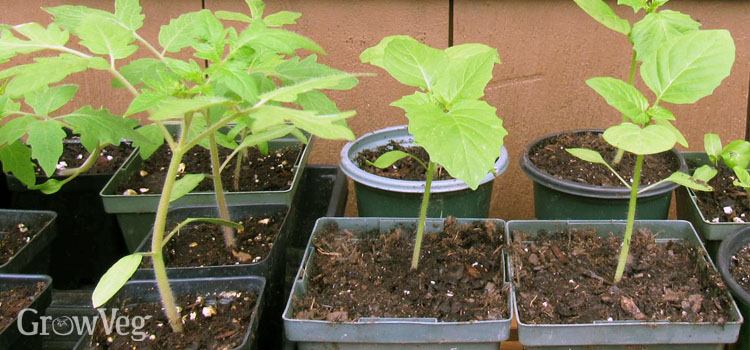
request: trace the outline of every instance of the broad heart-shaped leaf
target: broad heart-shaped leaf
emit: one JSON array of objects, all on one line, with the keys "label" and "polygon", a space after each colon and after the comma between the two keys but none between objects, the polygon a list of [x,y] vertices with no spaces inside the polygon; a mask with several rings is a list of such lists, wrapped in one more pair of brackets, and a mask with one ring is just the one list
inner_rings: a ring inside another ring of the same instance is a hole
[{"label": "broad heart-shaped leaf", "polygon": [[28,125],[37,120],[34,116],[20,116],[9,121],[4,125],[0,126],[0,148],[4,145],[12,143],[18,140],[24,136],[27,132]]},{"label": "broad heart-shaped leaf", "polygon": [[616,15],[614,11],[602,0],[574,0],[577,5],[594,19],[600,23],[613,30],[622,34],[627,35],[630,33],[630,25],[628,21],[623,19]]},{"label": "broad heart-shaped leaf", "polygon": [[115,0],[115,17],[131,31],[135,31],[142,27],[145,17],[142,13],[142,8],[138,0]]},{"label": "broad heart-shaped leaf", "polygon": [[617,3],[619,5],[626,5],[632,7],[634,11],[634,13],[638,13],[640,10],[644,9],[644,10],[648,7],[647,0],[618,0]]},{"label": "broad heart-shaped leaf", "polygon": [[387,47],[390,42],[396,39],[400,39],[416,41],[409,36],[403,35],[396,35],[392,36],[384,37],[378,44],[363,51],[360,55],[360,60],[364,63],[368,63],[381,68],[384,68],[384,64],[383,60],[385,48]]},{"label": "broad heart-shaped leaf", "polygon": [[717,169],[716,169],[709,165],[704,165],[694,170],[693,178],[707,183],[710,180],[714,177],[715,177],[718,172]]},{"label": "broad heart-shaped leaf", "polygon": [[456,62],[468,59],[477,55],[482,55],[488,52],[492,53],[496,56],[495,61],[496,64],[502,64],[502,63],[496,49],[487,45],[483,44],[475,43],[467,43],[465,44],[455,45],[447,48],[443,51],[448,55],[450,62]]},{"label": "broad heart-shaped leaf", "polygon": [[725,30],[705,30],[691,32],[684,34],[670,44],[662,46],[655,54],[648,57],[641,66],[641,75],[645,83],[656,95],[657,99],[677,104],[685,104],[692,103],[712,93],[729,74],[735,59],[735,48],[733,40],[729,32]]},{"label": "broad heart-shaped leaf", "polygon": [[94,308],[99,308],[108,302],[128,281],[140,266],[143,258],[142,253],[136,253],[126,256],[117,261],[100,279],[92,295],[92,303]]},{"label": "broad heart-shaped leaf", "polygon": [[691,176],[685,173],[679,172],[675,172],[665,179],[665,181],[670,181],[689,188],[700,191],[713,191],[713,188],[704,181]]},{"label": "broad heart-shaped leaf", "polygon": [[157,124],[149,124],[136,129],[139,134],[150,142],[135,140],[133,142],[133,146],[139,148],[140,155],[144,160],[149,158],[164,142],[164,136]]},{"label": "broad heart-shaped leaf", "polygon": [[684,136],[672,123],[672,122],[666,119],[653,119],[654,124],[657,125],[662,126],[668,129],[674,136],[677,143],[684,147],[689,147],[688,142]]},{"label": "broad heart-shaped leaf", "polygon": [[456,102],[448,113],[443,112],[442,108],[431,102],[427,94],[417,92],[392,103],[392,105],[404,109],[409,120],[409,131],[415,138],[415,142],[426,150],[430,156],[431,160],[441,165],[454,177],[464,181],[471,189],[476,189],[485,176],[492,170],[495,162],[500,155],[504,136],[508,134],[502,125],[502,120],[496,116],[496,109],[483,101],[464,100]]},{"label": "broad heart-shaped leaf", "polygon": [[97,14],[91,14],[84,18],[76,31],[81,40],[80,44],[86,47],[93,53],[110,56],[113,59],[121,59],[129,56],[139,49],[137,45],[130,45],[135,39],[129,30],[110,20],[109,16],[101,16]]},{"label": "broad heart-shaped leaf", "polygon": [[599,152],[590,149],[580,148],[566,148],[565,151],[578,158],[591,163],[597,164],[601,164],[607,166],[609,166],[607,162],[603,158]]},{"label": "broad heart-shaped leaf", "polygon": [[[262,94],[258,97],[263,101],[294,102],[299,94],[318,89],[329,89],[344,90],[349,89],[356,85],[358,81],[351,79],[352,75],[344,73],[317,77],[301,81],[292,85],[281,87],[271,91]],[[343,83],[348,81],[348,85]]]},{"label": "broad heart-shaped leaf", "polygon": [[667,10],[648,14],[641,20],[634,24],[630,37],[637,55],[638,61],[643,61],[649,56],[655,53],[661,47],[667,45],[678,37],[685,33],[698,30],[701,24],[693,20],[687,15],[675,11]]},{"label": "broad heart-shaped leaf", "polygon": [[721,153],[721,157],[726,165],[731,168],[739,167],[747,169],[750,162],[750,142],[743,140],[734,140],[724,147]]},{"label": "broad heart-shaped leaf", "polygon": [[704,135],[704,148],[711,161],[716,165],[720,156],[722,152],[722,145],[720,137],[718,134],[708,133]]},{"label": "broad heart-shaped leaf", "polygon": [[216,17],[223,20],[236,21],[248,23],[252,23],[252,19],[250,17],[243,13],[228,11],[216,11],[215,13]]},{"label": "broad heart-shaped leaf", "polygon": [[[12,97],[19,97],[31,92],[58,82],[62,80],[71,74],[85,70],[102,58],[92,59],[83,58],[69,54],[61,54],[60,56],[52,57],[39,57],[34,59],[34,63],[18,66],[8,69],[13,71],[14,76],[6,88],[6,93]],[[0,75],[4,75],[1,71]]]},{"label": "broad heart-shaped leaf", "polygon": [[170,203],[182,197],[190,192],[196,188],[205,178],[205,174],[186,174],[175,182],[170,198]]},{"label": "broad heart-shaped leaf", "polygon": [[44,88],[33,92],[26,95],[25,102],[32,107],[37,115],[46,116],[50,113],[55,111],[62,107],[74,97],[78,89],[78,85],[62,85],[50,88]]},{"label": "broad heart-shaped leaf", "polygon": [[151,120],[158,121],[167,119],[182,118],[186,113],[198,111],[220,104],[229,102],[230,100],[222,97],[214,96],[200,96],[188,99],[182,99],[174,97],[167,97],[157,103],[149,117]]},{"label": "broad heart-shaped leaf", "polygon": [[66,136],[63,126],[60,122],[51,119],[49,120],[38,120],[33,122],[28,125],[28,138],[26,142],[32,149],[32,158],[36,159],[43,170],[48,177],[52,177],[55,172],[57,164],[63,151],[63,146],[62,141]]},{"label": "broad heart-shaped leaf", "polygon": [[624,115],[639,124],[644,124],[648,122],[648,119],[644,120],[636,120],[649,108],[649,101],[635,87],[621,80],[609,77],[599,77],[586,80],[586,84],[596,91],[600,95],[605,98],[608,104],[616,109]]},{"label": "broad heart-shaped leaf", "polygon": [[265,23],[268,27],[280,27],[286,25],[296,24],[296,20],[301,17],[301,13],[295,12],[285,11],[281,11],[276,13],[268,15],[263,19]]},{"label": "broad heart-shaped leaf", "polygon": [[459,58],[451,59],[446,74],[441,75],[433,90],[442,97],[449,106],[455,101],[465,99],[469,100],[474,99],[478,99],[484,96],[484,90],[486,86],[492,78],[492,72],[498,57],[497,51],[486,50],[465,58]]},{"label": "broad heart-shaped leaf", "polygon": [[656,105],[651,107],[646,111],[649,116],[653,119],[657,119],[674,121],[676,119],[672,112],[666,108],[661,106]]},{"label": "broad heart-shaped leaf", "polygon": [[0,146],[0,162],[2,162],[2,168],[4,172],[11,173],[24,184],[28,186],[34,185],[36,180],[35,167],[31,160],[31,149],[25,145],[20,141],[15,141],[4,147]]},{"label": "broad heart-shaped leaf", "polygon": [[674,134],[666,127],[658,125],[649,125],[644,128],[631,123],[623,123],[618,125],[610,127],[604,132],[603,137],[608,143],[615,147],[637,155],[644,155],[660,153],[672,149],[676,141]]},{"label": "broad heart-shaped leaf", "polygon": [[83,107],[61,118],[72,127],[74,132],[80,135],[82,145],[91,153],[98,145],[119,145],[122,139],[137,140],[140,142],[149,142],[134,130],[139,124],[135,119],[129,119],[111,114],[109,110],[105,109],[96,110],[89,106]]},{"label": "broad heart-shaped leaf", "polygon": [[437,83],[438,77],[445,71],[448,66],[448,57],[446,53],[441,50],[435,49],[412,39],[397,38],[391,41],[384,50],[383,62],[385,70],[397,80],[406,85],[417,87],[428,90],[432,90],[433,86]]},{"label": "broad heart-shaped leaf", "polygon": [[338,140],[343,139],[350,140],[354,140],[354,134],[346,125],[342,125],[338,122],[354,115],[355,111],[347,111],[335,114],[327,115],[317,115],[313,112],[276,106],[264,105],[251,114],[253,121],[252,129],[254,133],[267,129],[273,126],[277,126],[289,121],[295,126],[316,136],[326,139]]},{"label": "broad heart-shaped leaf", "polygon": [[158,40],[165,52],[178,52],[182,49],[190,46],[197,42],[193,34],[195,17],[198,12],[191,12],[180,15],[177,19],[172,19],[168,25],[163,25],[160,30]]},{"label": "broad heart-shaped leaf", "polygon": [[404,158],[409,157],[408,153],[398,150],[395,150],[384,153],[378,157],[375,162],[365,161],[370,165],[382,169],[389,167],[398,161]]},{"label": "broad heart-shaped leaf", "polygon": [[750,174],[745,168],[739,167],[734,167],[733,170],[737,178],[738,179],[733,182],[733,185],[740,187],[742,187],[749,191],[750,187]]}]

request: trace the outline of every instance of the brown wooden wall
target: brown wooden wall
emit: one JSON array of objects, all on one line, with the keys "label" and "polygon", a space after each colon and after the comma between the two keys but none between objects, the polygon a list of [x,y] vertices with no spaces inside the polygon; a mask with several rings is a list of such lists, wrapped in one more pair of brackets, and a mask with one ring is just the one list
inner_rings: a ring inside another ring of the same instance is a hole
[{"label": "brown wooden wall", "polygon": [[[533,214],[531,183],[517,166],[523,146],[535,138],[554,131],[574,128],[605,127],[620,120],[618,114],[584,84],[585,79],[596,76],[626,77],[629,68],[630,52],[626,38],[607,29],[592,20],[569,0],[453,0],[453,43],[481,42],[498,48],[504,64],[495,70],[495,77],[488,86],[486,99],[497,108],[510,134],[505,141],[512,160],[508,170],[496,183],[492,215],[506,219],[531,218]],[[354,72],[376,72],[378,76],[361,79],[360,85],[353,90],[332,93],[341,109],[357,109],[358,115],[350,122],[357,135],[392,125],[406,124],[406,119],[400,110],[389,106],[390,102],[411,91],[377,69],[360,63],[358,57],[362,50],[376,44],[385,35],[408,34],[432,46],[443,48],[448,46],[451,3],[447,0],[375,0],[365,1],[343,0],[267,0],[267,11],[291,10],[304,13],[298,25],[290,28],[318,42],[329,54],[320,60],[339,69]],[[750,0],[673,0],[666,7],[687,13],[703,24],[703,28],[726,28],[732,32],[737,48],[737,59],[732,74],[713,95],[689,107],[670,106],[678,118],[677,126],[685,133],[693,150],[701,149],[703,132],[717,132],[726,140],[744,137],[750,68]],[[148,20],[140,34],[155,42],[160,26],[181,13],[201,9],[246,11],[244,0],[142,0]],[[6,0],[0,11],[0,23],[17,24],[32,21],[46,23],[50,17],[38,7],[62,4],[82,4],[111,10],[113,2],[101,0]],[[75,103],[106,106],[115,111],[123,112],[130,97],[125,91],[103,88],[111,78],[102,72],[75,76],[72,81],[82,85]],[[342,142],[320,141],[315,146],[311,162],[337,164]],[[617,8],[618,14],[633,20],[633,12],[625,8]],[[348,214],[355,213],[351,205]]]}]

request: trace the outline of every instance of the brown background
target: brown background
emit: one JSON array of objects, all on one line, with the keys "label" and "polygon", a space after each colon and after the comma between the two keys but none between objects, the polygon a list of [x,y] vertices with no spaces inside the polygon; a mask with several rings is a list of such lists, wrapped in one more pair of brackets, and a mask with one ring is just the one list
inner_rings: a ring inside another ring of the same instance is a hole
[{"label": "brown background", "polygon": [[[358,57],[362,50],[378,43],[382,37],[395,34],[408,34],[432,46],[443,48],[448,46],[451,5],[453,12],[453,43],[481,42],[498,48],[504,64],[495,70],[495,76],[486,90],[486,100],[496,107],[510,134],[505,140],[511,157],[510,168],[496,182],[491,216],[507,219],[530,218],[534,215],[530,182],[519,169],[518,162],[523,147],[532,140],[547,133],[574,128],[605,127],[619,121],[619,115],[584,84],[585,79],[596,76],[613,76],[626,79],[631,55],[627,38],[603,27],[591,19],[570,0],[502,0],[486,1],[464,0],[376,0],[365,1],[343,0],[268,0],[267,13],[288,10],[304,13],[297,26],[290,28],[318,42],[329,54],[320,60],[339,69],[354,72],[375,72],[379,76],[362,78],[359,86],[350,91],[331,93],[342,110],[356,109],[358,114],[350,123],[357,135],[392,125],[406,124],[406,119],[400,110],[389,106],[390,102],[413,91],[401,85],[378,69],[359,63]],[[724,141],[744,137],[750,72],[750,0],[727,0],[705,1],[674,0],[665,7],[689,14],[706,28],[727,28],[733,35],[738,50],[732,74],[713,94],[692,106],[670,106],[678,119],[677,126],[687,137],[692,150],[702,149],[702,135],[706,132],[719,133]],[[160,26],[181,13],[201,9],[247,11],[243,0],[141,0],[146,16],[146,25],[139,31],[147,40],[155,42]],[[123,112],[130,97],[126,91],[107,88],[110,77],[100,72],[77,75],[70,81],[81,85],[75,104],[103,105],[117,112]],[[98,0],[35,0],[15,1],[5,0],[0,15],[0,23],[17,24],[32,21],[46,23],[50,17],[38,7],[62,4],[80,4],[112,10],[113,2]],[[315,145],[311,163],[337,164],[341,142],[320,141]],[[632,21],[637,17],[627,7],[617,7],[617,14]],[[355,213],[351,200],[348,214]],[[146,50],[140,50],[140,57],[147,56]]]}]

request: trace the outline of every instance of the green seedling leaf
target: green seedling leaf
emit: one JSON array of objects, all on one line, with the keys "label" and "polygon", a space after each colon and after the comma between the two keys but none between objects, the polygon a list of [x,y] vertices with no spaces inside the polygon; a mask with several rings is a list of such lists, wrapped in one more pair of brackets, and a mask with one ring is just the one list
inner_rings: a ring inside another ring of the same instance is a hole
[{"label": "green seedling leaf", "polygon": [[581,148],[566,148],[565,150],[569,153],[578,158],[591,163],[600,164],[604,165],[609,167],[609,165],[603,158],[599,152],[593,150]]},{"label": "green seedling leaf", "polygon": [[689,16],[675,11],[666,10],[647,14],[642,20],[634,24],[630,37],[637,55],[638,61],[643,61],[658,51],[660,47],[668,45],[683,34],[698,30],[701,24],[693,20]]},{"label": "green seedling leaf", "polygon": [[402,159],[406,158],[410,156],[408,153],[398,150],[394,150],[382,154],[381,156],[377,158],[375,162],[366,161],[367,164],[381,169],[388,168],[396,162]]},{"label": "green seedling leaf", "polygon": [[618,125],[610,127],[604,132],[603,137],[608,143],[615,147],[637,155],[644,155],[660,153],[672,149],[676,141],[674,134],[666,127],[658,125],[649,125],[644,128],[631,123],[623,123]]},{"label": "green seedling leaf", "polygon": [[641,75],[645,83],[656,95],[657,99],[677,104],[689,104],[711,94],[729,74],[735,59],[735,48],[733,40],[729,32],[725,30],[707,30],[690,32],[682,35],[670,45],[663,45],[655,54],[648,57],[641,66]]},{"label": "green seedling leaf", "polygon": [[632,85],[618,79],[607,77],[592,78],[587,80],[586,84],[596,91],[600,95],[605,98],[608,104],[616,109],[635,123],[640,124],[644,124],[648,123],[649,119],[644,112],[646,112],[649,106],[648,100]]},{"label": "green seedling leaf", "polygon": [[634,13],[638,13],[639,11],[643,9],[644,10],[648,8],[648,1],[646,0],[618,0],[617,3],[619,5],[625,5],[629,6],[633,8]]},{"label": "green seedling leaf", "polygon": [[369,48],[363,51],[360,55],[360,60],[364,63],[368,63],[381,68],[384,68],[384,62],[383,60],[385,49],[392,41],[398,39],[409,40],[416,41],[409,36],[403,35],[395,35],[383,38],[377,45]]},{"label": "green seedling leaf", "polygon": [[630,33],[630,25],[628,21],[621,18],[602,0],[574,0],[577,5],[594,19],[598,22],[611,29],[622,34],[627,35]]},{"label": "green seedling leaf", "polygon": [[149,116],[151,120],[157,121],[169,119],[180,118],[190,112],[198,111],[217,105],[229,102],[229,100],[225,98],[217,96],[198,96],[190,99],[184,99],[173,97],[168,97],[158,102]]},{"label": "green seedling leaf", "polygon": [[[59,27],[54,23],[50,24],[45,30],[41,25],[34,23],[29,23],[12,27],[8,27],[0,29],[0,63],[4,62],[14,57],[19,54],[27,54],[47,49],[51,46],[63,46],[69,41],[69,33]],[[18,38],[11,32],[12,28],[30,40],[24,40]]]},{"label": "green seedling leaf", "polygon": [[[278,88],[274,90],[261,94],[259,97],[261,101],[294,102],[299,94],[318,89],[327,89],[344,90],[352,88],[356,83],[356,79],[352,81],[352,75],[348,74],[334,74],[334,75],[318,77],[305,80],[295,84]],[[341,83],[346,81],[350,82],[350,85],[345,85]]]},{"label": "green seedling leaf", "polygon": [[[347,73],[332,68],[317,62],[317,55],[313,54],[302,60],[298,57],[294,57],[280,63],[275,67],[275,71],[283,78],[291,81],[297,83],[318,77],[344,75]],[[350,76],[350,78],[343,80],[338,83],[341,89],[347,89],[357,85],[358,81],[354,76]]]},{"label": "green seedling leaf", "polygon": [[59,191],[66,182],[55,179],[47,179],[44,183],[36,185],[29,186],[29,189],[38,190],[43,193],[48,195],[53,194]]},{"label": "green seedling leaf", "polygon": [[258,91],[253,79],[245,70],[234,67],[225,66],[220,68],[214,73],[213,77],[216,84],[223,84],[231,91],[237,95],[244,102],[254,104],[258,102]]},{"label": "green seedling leaf", "polygon": [[16,66],[0,73],[1,76],[5,72],[12,70],[11,75],[13,78],[8,84],[6,88],[6,93],[12,98],[23,96],[27,94],[63,80],[71,74],[83,71],[90,67],[92,64],[96,64],[97,60],[83,58],[69,54],[62,54],[56,57],[39,57],[34,59],[34,63]]},{"label": "green seedling leaf", "polygon": [[503,64],[502,63],[496,49],[484,44],[474,43],[469,43],[465,44],[455,45],[445,49],[444,52],[448,55],[450,62],[456,62],[469,59],[478,55],[483,55],[487,53],[491,53],[495,55],[495,63],[498,64]]},{"label": "green seedling leaf", "polygon": [[296,24],[296,20],[301,17],[301,13],[295,12],[285,11],[282,11],[269,15],[263,19],[265,23],[268,27],[281,27],[285,25],[289,25]]},{"label": "green seedling leaf", "polygon": [[157,106],[157,105],[168,97],[167,95],[149,90],[146,90],[132,100],[127,110],[124,115],[125,118],[131,115],[151,109]]},{"label": "green seedling leaf", "polygon": [[[434,91],[445,100],[448,105],[455,101],[459,101],[465,99],[478,99],[484,96],[484,89],[492,78],[492,72],[499,56],[496,50],[487,50],[485,49],[476,54],[464,58],[457,58],[451,61],[446,73],[443,74],[435,85]],[[462,53],[462,57],[467,53]]]},{"label": "green seedling leaf", "polygon": [[113,265],[101,278],[92,295],[92,303],[94,308],[100,307],[107,303],[127,282],[132,276],[141,264],[143,257],[142,253],[135,253],[122,258]]},{"label": "green seedling leaf", "polygon": [[48,177],[52,177],[56,170],[56,166],[62,154],[63,150],[62,140],[67,136],[63,128],[63,124],[55,120],[36,120],[28,125],[28,135],[27,144],[31,146],[32,150],[32,158],[36,159],[43,170]]},{"label": "green seedling leaf", "polygon": [[138,140],[133,140],[133,146],[140,148],[140,156],[144,159],[149,159],[152,154],[164,143],[164,136],[158,125],[154,124],[149,124],[136,129],[136,132],[149,141],[149,142]]},{"label": "green seedling leaf", "polygon": [[428,90],[432,90],[436,83],[438,78],[448,65],[448,57],[446,53],[441,50],[435,49],[412,39],[397,38],[391,41],[385,49],[383,58],[384,68],[396,79],[403,84]]},{"label": "green seedling leaf", "polygon": [[[193,116],[188,135],[188,140],[192,140],[199,136],[203,132],[207,129],[206,118],[201,114],[197,114]],[[216,143],[219,145],[226,148],[233,149],[237,147],[237,145],[232,138],[221,132],[215,132],[214,135]],[[207,149],[210,149],[210,142],[207,137],[200,140],[199,145]]]},{"label": "green seedling leaf", "polygon": [[15,142],[24,136],[27,132],[28,125],[36,121],[36,118],[32,116],[22,116],[17,118],[12,119],[2,126],[0,126],[0,146],[1,146]]},{"label": "green seedling leaf", "polygon": [[312,90],[298,95],[295,103],[304,109],[304,110],[314,112],[318,114],[335,114],[340,112],[335,102],[329,98],[323,93],[316,90]]},{"label": "green seedling leaf", "polygon": [[264,11],[265,7],[265,3],[261,0],[245,0],[251,12],[253,20],[254,19],[258,19],[262,18]]},{"label": "green seedling leaf", "polygon": [[721,157],[726,165],[731,168],[739,167],[742,168],[747,169],[750,162],[750,142],[743,140],[736,140],[729,143],[721,152]]},{"label": "green seedling leaf", "polygon": [[664,119],[654,119],[654,124],[659,125],[665,127],[671,131],[675,137],[677,143],[684,147],[689,147],[688,143],[686,139],[682,133],[668,120]]},{"label": "green seedling leaf", "polygon": [[204,222],[224,226],[233,228],[237,230],[243,229],[245,227],[241,224],[230,221],[217,218],[188,218],[183,221],[174,228],[164,239],[162,243],[162,248],[166,247],[167,244],[176,233],[184,227],[191,223],[196,222]]},{"label": "green seedling leaf", "polygon": [[347,111],[335,114],[325,115],[316,115],[312,112],[276,106],[265,105],[261,107],[251,115],[254,119],[253,126],[253,133],[258,132],[269,128],[273,126],[281,125],[288,121],[297,127],[321,138],[334,140],[339,139],[354,140],[354,135],[350,129],[344,125],[341,125],[340,121],[355,115],[355,111]]},{"label": "green seedling leaf", "polygon": [[140,124],[135,120],[113,115],[109,110],[105,109],[95,110],[89,106],[85,106],[71,113],[61,117],[65,122],[71,126],[74,132],[80,135],[82,145],[91,153],[98,145],[104,146],[109,145],[120,145],[122,138],[145,143],[150,141],[134,130]]},{"label": "green seedling leaf", "polygon": [[[152,79],[160,74],[166,73],[167,69],[164,63],[160,60],[149,58],[143,58],[141,59],[137,59],[130,62],[126,65],[120,68],[120,72],[131,85],[136,86],[144,82],[145,79]],[[112,86],[119,88],[123,88],[125,86],[117,79],[113,79]]]},{"label": "green seedling leaf", "polygon": [[170,202],[173,202],[194,190],[205,178],[205,174],[186,174],[180,179],[175,182],[170,198]]},{"label": "green seedling leaf", "polygon": [[92,14],[85,17],[77,28],[76,33],[81,38],[80,44],[86,47],[93,53],[110,56],[113,59],[122,59],[128,57],[138,50],[138,46],[130,44],[135,41],[131,31],[114,22],[107,16],[101,16],[96,14]]},{"label": "green seedling leaf", "polygon": [[145,17],[142,13],[142,8],[138,0],[115,0],[115,16],[119,21],[122,24],[128,29],[133,32],[141,28],[143,25]]},{"label": "green seedling leaf", "polygon": [[2,168],[4,172],[11,173],[24,184],[28,186],[34,185],[36,181],[35,167],[31,160],[32,150],[20,141],[15,141],[4,147],[0,147],[0,162],[2,162]]},{"label": "green seedling leaf", "polygon": [[653,119],[657,119],[674,121],[676,119],[672,112],[665,108],[659,105],[650,107],[647,111],[647,114]]},{"label": "green seedling leaf", "polygon": [[325,55],[325,51],[317,44],[313,41],[305,37],[290,31],[278,29],[269,29],[262,26],[258,26],[254,25],[240,33],[239,37],[236,42],[231,45],[234,48],[238,48],[248,46],[258,50],[270,50],[277,53],[283,53],[289,55],[293,55],[297,49],[304,49]]},{"label": "green seedling leaf", "polygon": [[250,147],[256,146],[262,143],[286,136],[294,130],[297,129],[293,126],[289,125],[279,125],[268,129],[251,134],[245,137],[239,145],[238,149],[244,149]]},{"label": "green seedling leaf", "polygon": [[704,148],[712,163],[716,166],[718,165],[718,160],[723,150],[720,138],[718,134],[708,133],[704,135]]},{"label": "green seedling leaf", "polygon": [[670,181],[689,188],[700,191],[713,191],[713,188],[706,183],[706,182],[693,177],[688,174],[680,172],[675,172],[665,179],[665,181]]},{"label": "green seedling leaf", "polygon": [[216,11],[215,13],[216,17],[223,20],[243,22],[246,23],[251,23],[252,19],[245,14],[237,12],[225,11]]},{"label": "green seedling leaf", "polygon": [[707,183],[717,175],[718,171],[709,165],[704,165],[694,170],[693,178]]},{"label": "green seedling leaf", "polygon": [[44,88],[30,93],[26,95],[25,102],[32,107],[37,115],[42,116],[47,116],[52,112],[57,110],[73,99],[78,89],[78,85],[62,85],[50,88]]},{"label": "green seedling leaf", "polygon": [[737,178],[733,183],[735,186],[742,187],[746,189],[750,189],[750,174],[745,168],[739,167],[734,167],[733,170]]},{"label": "green seedling leaf", "polygon": [[165,52],[177,52],[198,42],[194,35],[195,18],[198,12],[191,12],[180,15],[177,19],[172,19],[168,25],[163,25],[160,30],[158,40]]}]

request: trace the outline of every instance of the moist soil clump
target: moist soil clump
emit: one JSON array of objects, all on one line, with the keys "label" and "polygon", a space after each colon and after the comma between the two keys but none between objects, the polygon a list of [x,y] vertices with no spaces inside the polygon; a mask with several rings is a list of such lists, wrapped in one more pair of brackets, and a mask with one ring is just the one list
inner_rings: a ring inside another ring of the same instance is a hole
[{"label": "moist soil clump", "polygon": [[[167,244],[164,251],[165,262],[168,268],[187,267],[220,266],[262,262],[269,254],[280,231],[286,212],[279,212],[267,217],[249,217],[241,221],[244,229],[235,232],[237,241],[234,250],[228,250],[224,243],[222,226],[206,223],[200,223],[190,224],[178,231]],[[150,259],[144,259],[143,267],[152,268],[152,263]]]},{"label": "moist soil clump", "polygon": [[[113,174],[124,162],[133,150],[132,146],[128,143],[123,143],[118,146],[108,146],[101,150],[100,155],[95,164],[85,174]],[[63,148],[63,153],[58,164],[58,170],[78,168],[87,160],[90,154],[81,143],[69,143],[65,142]],[[37,176],[45,176],[43,170],[37,165],[35,169]]]},{"label": "moist soil clump", "polygon": [[746,244],[732,256],[730,266],[730,272],[733,277],[744,290],[750,293],[750,244]]},{"label": "moist soil clump", "polygon": [[732,169],[728,168],[723,162],[719,162],[718,171],[717,175],[707,183],[715,189],[709,192],[703,191],[694,191],[697,198],[697,204],[705,219],[711,222],[737,222],[741,223],[750,221],[750,207],[747,205],[750,200],[747,193],[743,188],[735,186],[733,182],[737,179]]},{"label": "moist soil clump", "polygon": [[17,286],[10,290],[6,290],[0,291],[0,330],[3,330],[12,323],[20,311],[29,306],[42,292],[46,286],[46,283],[42,282],[38,282],[35,286],[25,285]]},{"label": "moist soil clump", "polygon": [[[275,151],[270,151],[266,156],[256,147],[247,148],[248,153],[241,166],[240,177],[235,181],[235,170],[237,161],[241,158],[239,154],[233,158],[221,173],[224,190],[229,192],[248,191],[279,191],[286,190],[291,187],[295,172],[295,164],[303,149],[303,145],[291,146]],[[141,167],[130,180],[121,185],[118,189],[118,193],[141,194],[157,194],[162,192],[163,185],[172,155],[171,149],[166,145],[162,145],[149,159],[144,161]],[[210,151],[202,147],[194,147],[183,158],[184,168],[177,177],[187,174],[212,174]],[[214,191],[213,182],[208,176],[192,192],[201,192]],[[222,161],[231,154],[232,150],[224,147],[219,147],[219,157]]]},{"label": "moist soil clump", "polygon": [[[588,132],[564,133],[541,142],[530,149],[529,156],[535,166],[546,173],[558,178],[584,184],[605,187],[624,187],[621,181],[604,165],[587,162],[578,158],[567,152],[565,148],[586,148],[599,152],[602,156],[618,173],[623,178],[631,184],[636,162],[636,155],[626,152],[618,165],[611,163],[618,151],[602,138],[601,133]],[[667,177],[680,168],[679,160],[669,151],[658,154],[644,156],[640,185],[645,186],[659,181]]]},{"label": "moist soil clump", "polygon": [[16,224],[0,224],[0,265],[7,263],[10,259],[31,241],[38,232],[38,228],[33,227],[29,227],[24,223],[18,223]]},{"label": "moist soil clump", "polygon": [[[419,159],[426,165],[430,159],[429,154],[420,146],[405,147],[392,140],[388,145],[380,146],[373,150],[369,149],[359,152],[354,160],[358,167],[374,175],[396,179],[414,181],[426,181],[426,170],[424,166],[411,157],[406,157],[396,162],[391,166],[384,169],[381,169],[368,164],[367,161],[374,162],[383,154],[395,150],[403,151],[412,155]],[[436,175],[434,180],[447,180],[454,179],[442,167],[436,169]]]},{"label": "moist soil clump", "polygon": [[161,303],[140,303],[133,305],[130,300],[127,305],[121,305],[120,309],[121,315],[131,320],[135,317],[151,317],[144,322],[143,328],[136,330],[129,328],[122,334],[129,334],[122,336],[115,332],[107,336],[103,326],[99,323],[94,334],[93,348],[104,350],[165,350],[180,349],[213,350],[233,349],[241,344],[250,324],[257,298],[255,292],[224,292],[225,293],[197,294],[186,295],[176,298],[183,323],[183,332],[178,334],[173,332],[163,312]]},{"label": "moist soil clump", "polygon": [[620,321],[624,320],[727,323],[732,305],[726,286],[719,275],[704,258],[703,252],[696,247],[677,241],[657,244],[654,233],[648,229],[636,227],[632,237],[630,254],[623,279],[615,286],[612,282],[623,238],[613,236],[599,237],[594,229],[574,229],[567,232],[541,232],[538,238],[527,237],[525,232],[514,231],[512,249],[515,271],[514,283],[517,288],[520,321],[531,324],[577,324],[598,321]]},{"label": "moist soil clump", "polygon": [[461,321],[497,320],[509,317],[508,291],[503,284],[502,250],[504,246],[502,228],[489,221],[458,226],[454,218],[449,218],[442,234],[424,234],[418,271],[410,271],[415,232],[413,228],[396,228],[385,234],[375,232],[365,233],[355,240],[355,234],[332,225],[325,228],[323,234],[314,239],[315,261],[311,271],[306,271],[310,277],[307,294],[302,298],[293,298],[296,319],[326,320],[334,322],[356,321],[363,317],[398,318],[435,318],[444,322]]}]

